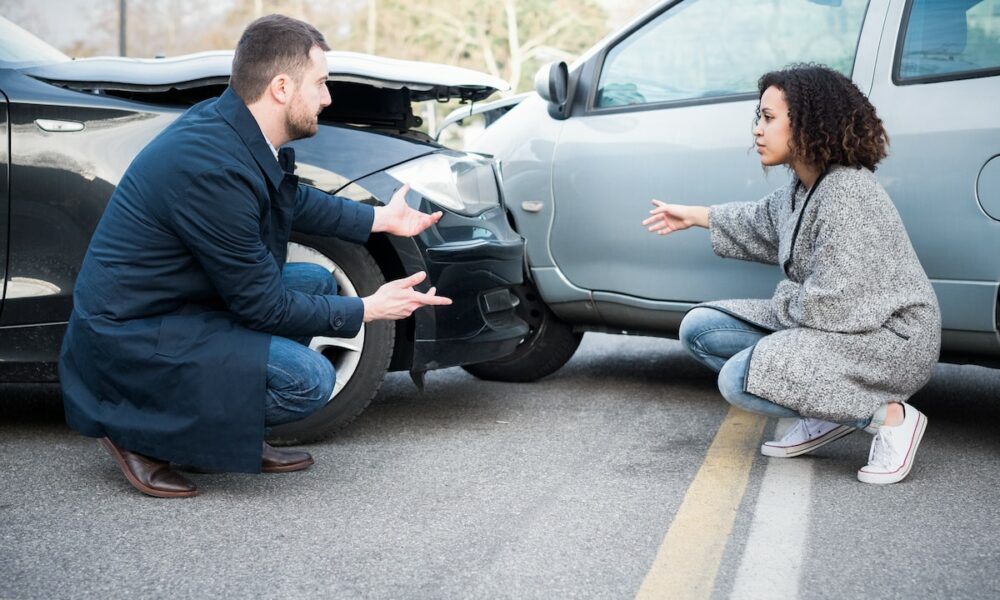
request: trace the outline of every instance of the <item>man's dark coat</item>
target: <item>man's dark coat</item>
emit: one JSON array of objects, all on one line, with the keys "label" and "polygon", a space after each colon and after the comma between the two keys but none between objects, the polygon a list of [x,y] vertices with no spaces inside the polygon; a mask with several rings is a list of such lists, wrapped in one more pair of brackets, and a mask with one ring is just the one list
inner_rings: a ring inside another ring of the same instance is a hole
[{"label": "man's dark coat", "polygon": [[371,232],[374,209],[297,184],[290,150],[282,150],[280,166],[248,108],[231,89],[220,97],[193,107],[158,136],[136,158],[123,177],[94,234],[74,289],[74,306],[62,348],[59,368],[68,423],[86,436],[107,436],[121,447],[161,459],[217,470],[260,472],[267,355],[271,336],[354,336],[363,322],[363,304],[359,298],[311,295],[285,289],[280,278],[291,230],[332,236],[363,243]]}]

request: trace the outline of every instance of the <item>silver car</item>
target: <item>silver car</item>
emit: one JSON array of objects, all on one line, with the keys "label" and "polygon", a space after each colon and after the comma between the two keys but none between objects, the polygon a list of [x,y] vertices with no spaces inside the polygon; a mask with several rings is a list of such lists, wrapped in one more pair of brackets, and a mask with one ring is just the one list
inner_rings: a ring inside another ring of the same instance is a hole
[{"label": "silver car", "polygon": [[500,158],[510,219],[526,240],[527,284],[520,289],[521,313],[533,329],[511,357],[468,368],[479,377],[514,381],[531,380],[555,371],[571,357],[585,330],[674,336],[684,313],[696,303],[720,298],[769,297],[781,275],[776,267],[721,259],[713,255],[706,230],[665,237],[648,235],[640,224],[653,197],[677,203],[707,204],[758,199],[788,179],[784,169],[763,173],[752,147],[751,127],[757,101],[756,81],[763,73],[797,62],[824,63],[850,76],[875,104],[891,137],[890,154],[876,174],[895,202],[924,267],[933,282],[943,313],[943,359],[995,365],[1000,357],[998,330],[998,287],[1000,263],[1000,0],[678,0],[663,2],[594,47],[570,67],[557,63],[540,71],[536,90],[511,109],[509,100],[471,149]]}]

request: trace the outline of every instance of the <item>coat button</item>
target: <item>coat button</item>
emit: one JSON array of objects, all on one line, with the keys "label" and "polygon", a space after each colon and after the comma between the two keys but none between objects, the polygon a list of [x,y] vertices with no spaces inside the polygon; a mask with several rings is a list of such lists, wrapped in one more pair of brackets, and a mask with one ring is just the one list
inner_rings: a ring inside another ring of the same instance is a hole
[{"label": "coat button", "polygon": [[342,327],[344,324],[344,319],[340,317],[337,317],[334,322],[335,326],[338,328]]}]

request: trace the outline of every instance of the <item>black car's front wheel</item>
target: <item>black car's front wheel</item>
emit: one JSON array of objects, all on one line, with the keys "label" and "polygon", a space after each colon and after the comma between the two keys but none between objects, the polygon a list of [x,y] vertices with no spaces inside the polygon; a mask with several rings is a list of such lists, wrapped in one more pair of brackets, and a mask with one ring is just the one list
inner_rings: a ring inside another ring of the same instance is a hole
[{"label": "black car's front wheel", "polygon": [[568,362],[580,344],[583,334],[574,332],[571,325],[559,319],[548,307],[531,284],[525,283],[512,289],[518,299],[517,316],[527,322],[530,328],[528,333],[511,355],[498,360],[462,366],[466,371],[481,379],[509,382],[531,382],[551,374]]},{"label": "black car's front wheel", "polygon": [[[394,321],[377,321],[363,324],[357,335],[351,338],[317,337],[312,339],[310,347],[324,355],[334,366],[336,377],[335,387],[328,404],[305,419],[274,427],[269,439],[273,444],[284,445],[318,441],[329,437],[355,419],[368,405],[380,389],[392,356],[394,340]],[[289,243],[288,262],[304,262],[318,264],[330,271],[336,281],[339,294],[343,296],[366,296],[375,292],[385,281],[382,271],[369,252],[362,246],[325,239],[311,239],[308,245]]]}]

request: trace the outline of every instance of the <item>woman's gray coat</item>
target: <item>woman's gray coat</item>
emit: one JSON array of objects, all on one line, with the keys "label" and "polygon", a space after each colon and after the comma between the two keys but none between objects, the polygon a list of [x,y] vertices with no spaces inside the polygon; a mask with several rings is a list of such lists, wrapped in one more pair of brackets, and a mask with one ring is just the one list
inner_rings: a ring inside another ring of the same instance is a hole
[{"label": "woman's gray coat", "polygon": [[938,301],[891,201],[870,170],[837,166],[830,169],[814,186],[811,198],[796,179],[757,202],[716,205],[709,209],[709,228],[714,252],[720,256],[780,265],[786,278],[778,284],[771,299],[728,300],[706,304],[775,332],[761,339],[754,348],[743,390],[809,416],[839,422],[868,418],[884,403],[904,401],[928,382],[939,355],[941,328]]}]

